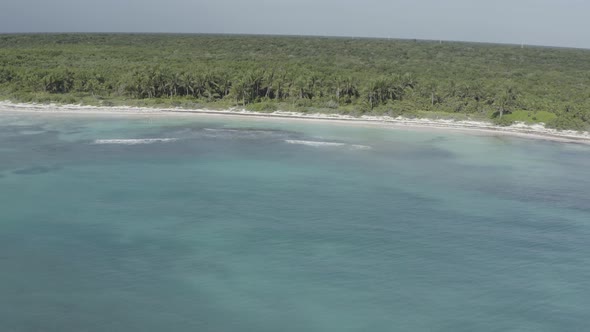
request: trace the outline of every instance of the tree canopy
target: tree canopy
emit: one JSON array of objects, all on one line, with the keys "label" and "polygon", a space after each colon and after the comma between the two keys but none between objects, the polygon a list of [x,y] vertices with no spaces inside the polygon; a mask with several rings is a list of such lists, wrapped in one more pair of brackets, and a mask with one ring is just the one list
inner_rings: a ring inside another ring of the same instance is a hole
[{"label": "tree canopy", "polygon": [[405,40],[267,36],[127,34],[27,34],[23,35],[0,35],[0,97],[16,101],[102,104],[107,105],[121,103],[143,105],[163,104],[184,107],[205,106],[223,108],[237,106],[261,111],[285,109],[307,112],[336,112],[354,114],[379,114],[413,116],[444,116],[493,119],[506,125],[513,121],[544,122],[556,128],[587,129],[590,124],[590,51],[586,50],[450,42],[445,43]]}]

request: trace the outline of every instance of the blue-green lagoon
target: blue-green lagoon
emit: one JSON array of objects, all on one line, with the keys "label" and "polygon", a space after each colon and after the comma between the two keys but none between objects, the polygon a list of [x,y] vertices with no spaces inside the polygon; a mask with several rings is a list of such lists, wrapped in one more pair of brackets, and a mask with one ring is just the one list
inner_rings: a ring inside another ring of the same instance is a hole
[{"label": "blue-green lagoon", "polygon": [[334,123],[205,116],[116,116],[24,114],[0,114],[0,331],[578,331],[587,330],[590,323],[590,146],[499,136],[486,136],[437,130],[413,130]]}]

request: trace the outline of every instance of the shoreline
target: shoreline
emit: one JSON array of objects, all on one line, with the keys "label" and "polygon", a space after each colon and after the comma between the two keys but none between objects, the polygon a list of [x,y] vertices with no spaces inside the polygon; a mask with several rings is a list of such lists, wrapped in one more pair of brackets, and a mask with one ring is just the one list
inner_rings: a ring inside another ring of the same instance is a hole
[{"label": "shoreline", "polygon": [[414,129],[434,129],[477,133],[491,135],[502,135],[570,143],[590,144],[590,132],[562,131],[546,128],[541,124],[529,125],[522,123],[517,123],[507,127],[496,126],[489,122],[477,121],[460,121],[422,118],[414,119],[399,117],[394,118],[389,116],[372,116],[364,115],[359,117],[337,114],[310,114],[294,112],[278,111],[270,113],[263,113],[237,109],[219,110],[200,109],[156,108],[121,106],[110,107],[102,106],[68,105],[24,103],[15,103],[3,101],[0,104],[0,113],[34,113],[72,115],[156,115],[160,116],[183,115],[194,116],[203,115],[245,117],[264,119],[277,119],[348,123],[352,124],[377,125],[384,127]]}]

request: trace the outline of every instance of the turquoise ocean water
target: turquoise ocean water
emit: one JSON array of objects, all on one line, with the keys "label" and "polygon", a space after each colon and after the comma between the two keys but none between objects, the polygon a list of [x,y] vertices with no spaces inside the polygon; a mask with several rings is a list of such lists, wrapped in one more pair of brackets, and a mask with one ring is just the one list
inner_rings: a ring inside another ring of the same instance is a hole
[{"label": "turquoise ocean water", "polygon": [[392,129],[343,124],[219,117],[123,117],[0,114],[0,331],[584,331],[590,327],[590,146],[439,131]]}]

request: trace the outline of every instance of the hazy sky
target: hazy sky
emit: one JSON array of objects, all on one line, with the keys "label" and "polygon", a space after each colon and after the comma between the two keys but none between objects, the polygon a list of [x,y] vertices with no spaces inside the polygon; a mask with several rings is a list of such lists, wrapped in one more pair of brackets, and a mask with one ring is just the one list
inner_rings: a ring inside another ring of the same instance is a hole
[{"label": "hazy sky", "polygon": [[590,48],[590,0],[164,0],[0,0],[0,32],[165,32],[287,34],[359,36],[455,40],[514,43]]}]

